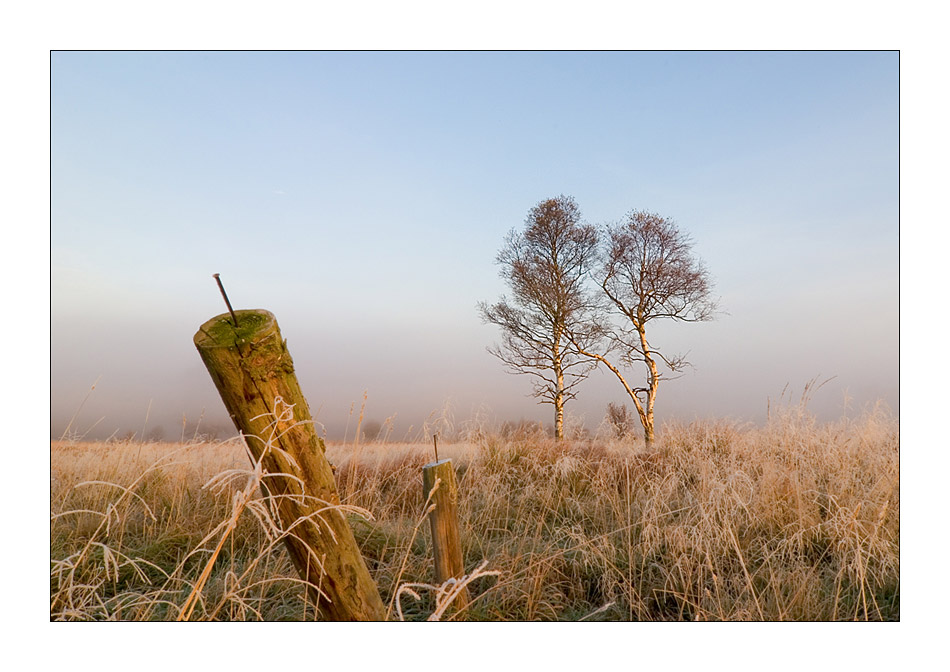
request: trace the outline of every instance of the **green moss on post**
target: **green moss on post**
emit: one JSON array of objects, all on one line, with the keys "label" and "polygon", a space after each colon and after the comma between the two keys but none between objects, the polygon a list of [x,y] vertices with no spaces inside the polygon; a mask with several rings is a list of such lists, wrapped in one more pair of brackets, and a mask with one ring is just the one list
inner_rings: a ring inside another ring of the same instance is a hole
[{"label": "green moss on post", "polygon": [[331,467],[325,457],[325,446],[314,429],[309,408],[294,373],[293,363],[273,314],[264,310],[236,310],[239,326],[235,328],[228,314],[222,314],[204,323],[194,337],[194,342],[236,427],[243,435],[254,458],[261,460],[266,476],[262,485],[268,494],[276,497],[280,522],[285,530],[293,527],[293,533],[284,538],[293,562],[302,579],[320,587],[309,589],[321,615],[328,620],[385,620],[385,608],[358,548],[351,528],[339,507],[340,501]]}]

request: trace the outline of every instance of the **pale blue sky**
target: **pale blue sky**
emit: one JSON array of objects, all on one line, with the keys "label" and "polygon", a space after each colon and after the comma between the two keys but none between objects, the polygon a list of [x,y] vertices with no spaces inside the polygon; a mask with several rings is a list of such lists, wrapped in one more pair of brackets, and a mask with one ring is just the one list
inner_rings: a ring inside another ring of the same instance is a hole
[{"label": "pale blue sky", "polygon": [[[786,385],[797,394],[812,377],[833,378],[815,397],[812,408],[824,418],[839,417],[847,391],[853,412],[879,399],[898,411],[898,56],[897,52],[241,53],[55,52],[51,60],[52,434],[58,437],[97,377],[100,381],[74,424],[81,432],[103,417],[90,436],[139,431],[161,425],[168,437],[179,435],[182,415],[226,426],[226,415],[190,339],[200,323],[225,309],[211,275],[219,271],[235,307],[265,307],[276,314],[312,408],[332,435],[342,432],[350,406],[368,392],[367,417],[379,421],[395,413],[398,439],[448,402],[458,425],[480,408],[499,420],[525,417],[550,422],[550,407],[535,405],[527,379],[509,375],[484,349],[499,337],[496,328],[480,324],[474,305],[506,291],[493,260],[505,236],[540,199],[572,194],[590,223],[616,220],[635,207],[671,216],[692,235],[728,314],[711,323],[659,329],[656,344],[689,352],[696,370],[660,389],[659,419],[725,416],[759,422]],[[567,410],[595,428],[608,401],[623,401],[622,388],[606,374],[594,374]]]}]

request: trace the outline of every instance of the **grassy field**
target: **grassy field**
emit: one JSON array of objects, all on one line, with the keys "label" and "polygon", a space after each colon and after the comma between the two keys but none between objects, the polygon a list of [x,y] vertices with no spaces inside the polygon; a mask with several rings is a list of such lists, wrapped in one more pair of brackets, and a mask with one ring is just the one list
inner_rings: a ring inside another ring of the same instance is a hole
[{"label": "grassy field", "polygon": [[[451,457],[459,475],[459,514],[466,569],[473,601],[466,610],[441,614],[443,620],[900,620],[899,541],[899,432],[897,420],[880,408],[858,417],[820,425],[802,408],[782,408],[761,428],[714,420],[664,427],[649,452],[637,440],[581,439],[556,442],[542,435],[500,436],[477,432],[463,442],[440,444],[440,457]],[[312,620],[316,616],[262,501],[248,457],[239,441],[182,443],[51,443],[50,620],[176,620],[193,592],[197,600],[190,620]],[[431,542],[423,511],[421,467],[433,459],[431,445],[351,442],[326,449],[364,556],[393,620],[424,620],[438,614],[432,575]],[[227,529],[231,529],[213,563],[209,562]],[[239,494],[245,490],[254,494],[245,504]]]}]

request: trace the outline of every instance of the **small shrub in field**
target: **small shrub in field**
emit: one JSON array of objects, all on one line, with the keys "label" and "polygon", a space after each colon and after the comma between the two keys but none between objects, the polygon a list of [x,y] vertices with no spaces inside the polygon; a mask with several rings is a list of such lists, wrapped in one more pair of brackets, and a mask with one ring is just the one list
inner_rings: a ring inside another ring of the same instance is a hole
[{"label": "small shrub in field", "polygon": [[635,419],[626,405],[610,402],[607,406],[606,418],[617,439],[621,440],[627,437],[633,431]]}]

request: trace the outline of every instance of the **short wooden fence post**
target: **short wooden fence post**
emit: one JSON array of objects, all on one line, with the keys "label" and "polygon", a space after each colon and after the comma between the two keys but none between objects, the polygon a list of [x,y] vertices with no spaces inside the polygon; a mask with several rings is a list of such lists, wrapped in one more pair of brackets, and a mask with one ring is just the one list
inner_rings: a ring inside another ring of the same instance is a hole
[{"label": "short wooden fence post", "polygon": [[[435,505],[429,516],[433,545],[436,583],[441,585],[450,578],[459,579],[464,576],[464,565],[459,532],[457,511],[458,495],[456,475],[450,459],[442,459],[423,466],[423,499],[428,499],[438,479],[440,485],[433,495],[431,503]],[[469,601],[467,589],[463,588],[453,603],[454,608],[463,608]]]},{"label": "short wooden fence post", "polygon": [[282,528],[294,530],[284,538],[294,565],[303,580],[320,588],[325,597],[312,587],[308,588],[321,616],[329,620],[386,620],[386,610],[363,559],[350,526],[339,506],[340,502],[331,466],[325,456],[325,446],[314,429],[309,408],[295,375],[292,361],[273,314],[264,310],[238,310],[234,319],[223,313],[202,325],[193,340],[236,427],[241,431],[253,457],[261,461],[265,476],[260,487],[268,494],[274,496]]}]

